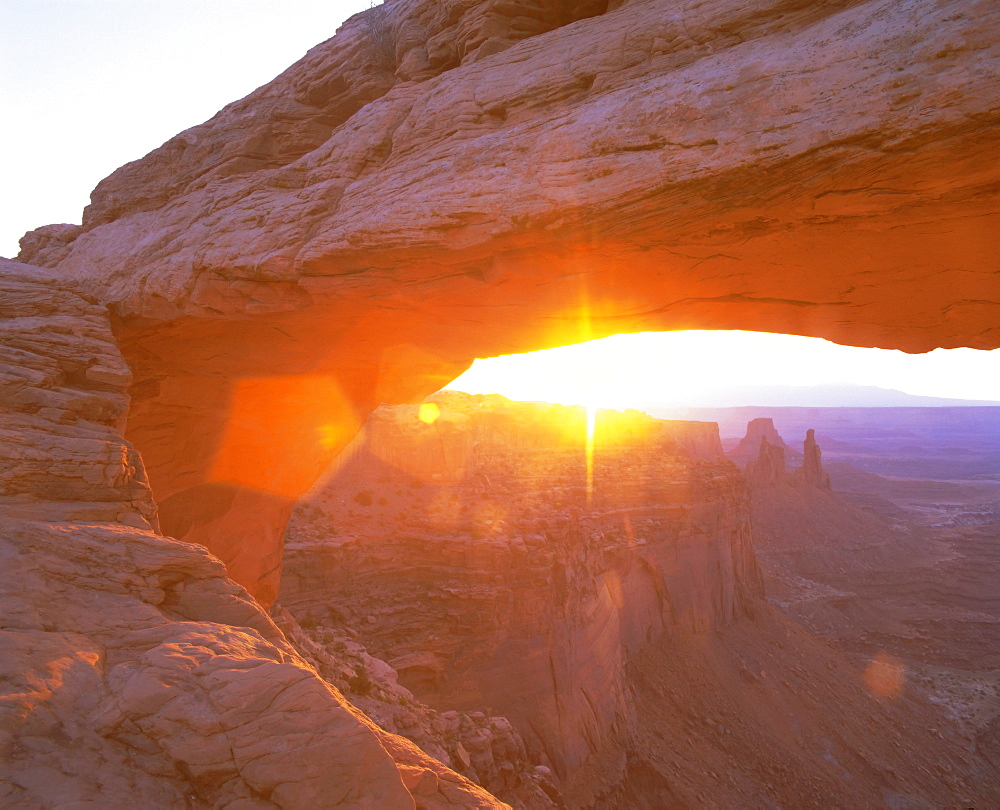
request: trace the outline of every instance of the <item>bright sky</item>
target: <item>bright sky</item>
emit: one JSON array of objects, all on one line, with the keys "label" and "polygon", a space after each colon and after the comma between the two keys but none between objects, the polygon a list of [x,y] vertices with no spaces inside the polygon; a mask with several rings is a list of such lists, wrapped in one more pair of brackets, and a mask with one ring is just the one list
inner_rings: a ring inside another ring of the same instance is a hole
[{"label": "bright sky", "polygon": [[237,100],[278,75],[313,46],[332,36],[345,18],[371,5],[367,0],[13,0],[0,0],[0,30],[4,33],[0,55],[0,153],[2,160],[0,207],[0,256],[14,257],[23,232],[42,225],[65,222],[78,223],[93,186],[119,166],[144,155],[178,133],[208,119],[229,102]]},{"label": "bright sky", "polygon": [[898,351],[845,347],[821,339],[761,333],[688,331],[622,335],[547,351],[479,360],[447,388],[475,393],[498,393],[516,400],[536,400],[617,408],[658,406],[675,407],[768,403],[729,402],[727,388],[762,386],[812,386],[844,383],[898,390],[924,396],[1000,401],[1000,351],[985,352],[970,349],[938,350],[917,356]]}]

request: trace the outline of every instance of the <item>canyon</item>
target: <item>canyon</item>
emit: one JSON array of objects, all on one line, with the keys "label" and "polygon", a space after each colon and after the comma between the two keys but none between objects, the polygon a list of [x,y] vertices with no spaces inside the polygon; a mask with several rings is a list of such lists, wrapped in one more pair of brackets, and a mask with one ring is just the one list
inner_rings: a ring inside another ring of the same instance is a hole
[{"label": "canyon", "polygon": [[[991,765],[970,750],[955,723],[922,689],[878,693],[867,681],[872,655],[847,655],[812,636],[785,615],[803,618],[789,592],[816,566],[793,573],[780,568],[776,535],[797,541],[797,554],[818,559],[855,557],[853,567],[887,565],[875,545],[892,545],[892,531],[830,491],[812,430],[806,435],[800,469],[756,481],[725,460],[715,423],[658,421],[638,412],[597,411],[593,424],[593,469],[587,472],[587,417],[584,409],[444,391],[418,406],[382,406],[339,462],[297,507],[289,527],[280,603],[335,647],[349,641],[372,655],[418,700],[441,711],[501,715],[520,735],[530,760],[550,770],[549,793],[571,807],[908,805],[946,803],[964,791],[970,802],[995,800]],[[784,443],[769,419],[751,421],[746,441],[762,440],[761,456]],[[762,531],[769,603],[751,539]],[[875,626],[856,617],[839,625],[858,629]],[[454,754],[448,764],[477,779]],[[857,526],[867,521],[871,534],[859,539]],[[887,559],[912,555],[908,546]],[[828,630],[813,617],[809,629]],[[893,569],[905,581],[905,565]]]},{"label": "canyon", "polygon": [[[400,682],[428,703],[446,709],[494,708],[510,719],[558,776],[608,766],[607,747],[616,727],[633,725],[625,671],[628,655],[666,632],[706,633],[752,610],[761,593],[740,477],[722,460],[715,426],[662,424],[639,414],[597,420],[591,491],[587,493],[584,410],[452,395],[432,402],[441,412],[431,425],[420,421],[416,405],[378,410],[310,509],[320,509],[319,523],[293,520],[280,602],[297,615],[340,616],[355,628],[368,647],[397,670]],[[710,459],[686,462],[676,456],[683,445],[711,452]]]},{"label": "canyon", "polygon": [[[565,515],[534,526],[526,504],[551,512],[505,465],[534,452],[516,443],[469,483],[462,465],[473,449],[459,428],[408,472],[425,485],[387,494],[362,453],[377,405],[419,402],[451,381],[475,358],[648,329],[761,329],[906,350],[1000,347],[996,275],[1000,14],[989,0],[684,2],[680,1],[393,0],[356,16],[279,77],[99,183],[80,224],[48,224],[25,235],[17,261],[0,260],[0,598],[1,602],[0,804],[36,808],[84,803],[184,807],[502,807],[502,802],[469,777],[495,786],[509,804],[737,804],[759,794],[819,807],[832,795],[855,805],[995,801],[981,761],[916,692],[885,699],[865,690],[854,662],[766,602],[744,516],[760,497],[728,462],[714,430],[622,416],[628,440],[594,463],[590,488],[577,449],[534,460],[552,478]],[[364,479],[335,525],[407,506],[416,538],[387,540],[383,560],[362,534],[282,541],[297,500],[338,460],[342,474]],[[408,554],[428,571],[453,566],[429,602],[441,636],[411,624],[400,639],[389,621],[423,580],[417,564],[374,604],[360,591],[364,571]],[[344,599],[339,620],[309,601],[312,572],[296,556],[310,545]],[[477,507],[442,529],[451,506],[427,498],[450,487],[478,493]],[[602,487],[643,516],[629,530],[601,499]],[[531,702],[521,706],[504,666],[519,666]],[[490,487],[510,486],[510,514],[500,515]],[[797,497],[825,498],[815,481],[796,483]],[[452,625],[457,619],[475,645],[467,659]],[[633,478],[611,475],[637,447]],[[995,758],[996,724],[976,731]],[[980,525],[979,552],[988,554],[991,530]],[[510,435],[510,425],[490,424],[484,435]]]},{"label": "canyon", "polygon": [[[1000,410],[994,407],[916,409],[774,409],[776,421],[788,430],[807,419],[831,438],[829,470],[833,490],[783,486],[757,487],[752,497],[756,546],[772,601],[805,627],[826,637],[861,660],[890,662],[909,688],[921,691],[946,712],[950,723],[960,731],[967,747],[996,762],[996,730],[1000,722],[997,646],[1000,611],[995,584],[1000,488],[996,479],[996,423]],[[735,409],[723,417],[733,420],[745,414],[745,409]],[[868,472],[873,467],[891,475]]]}]

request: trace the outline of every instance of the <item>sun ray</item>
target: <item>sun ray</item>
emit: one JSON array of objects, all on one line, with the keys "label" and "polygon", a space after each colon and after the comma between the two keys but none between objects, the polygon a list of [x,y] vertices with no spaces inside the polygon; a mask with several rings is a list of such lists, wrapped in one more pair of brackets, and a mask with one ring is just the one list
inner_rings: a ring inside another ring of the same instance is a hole
[{"label": "sun ray", "polygon": [[594,467],[595,433],[597,409],[597,405],[586,405],[586,443],[585,447],[586,461],[586,483],[587,501],[589,505],[593,499],[594,479]]}]

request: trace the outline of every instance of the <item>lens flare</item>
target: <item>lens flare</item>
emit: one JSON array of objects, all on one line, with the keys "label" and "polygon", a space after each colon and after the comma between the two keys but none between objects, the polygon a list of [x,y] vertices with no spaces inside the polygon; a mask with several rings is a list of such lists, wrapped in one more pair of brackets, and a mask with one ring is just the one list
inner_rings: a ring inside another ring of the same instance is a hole
[{"label": "lens flare", "polygon": [[422,403],[419,407],[418,417],[421,422],[429,425],[435,423],[440,416],[440,407],[435,403]]},{"label": "lens flare", "polygon": [[894,698],[904,690],[906,669],[904,664],[899,660],[885,653],[879,653],[868,665],[863,673],[864,681],[874,695],[885,698]]}]

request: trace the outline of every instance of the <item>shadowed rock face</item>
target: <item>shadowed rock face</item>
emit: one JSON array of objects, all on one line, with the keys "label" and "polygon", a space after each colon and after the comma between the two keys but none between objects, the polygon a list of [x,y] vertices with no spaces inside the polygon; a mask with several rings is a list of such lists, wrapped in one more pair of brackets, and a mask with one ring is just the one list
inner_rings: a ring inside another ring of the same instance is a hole
[{"label": "shadowed rock face", "polygon": [[767,437],[761,436],[759,453],[757,458],[746,463],[745,474],[751,485],[758,487],[771,485],[785,482],[787,476],[785,464],[785,446],[781,445],[773,445],[769,443]]},{"label": "shadowed rock face", "polygon": [[399,0],[355,19],[271,83],[101,182],[81,228],[47,228],[26,238],[23,259],[52,268],[113,306],[113,326],[135,379],[127,435],[144,457],[165,530],[209,546],[260,600],[273,600],[279,575],[281,530],[291,504],[347,442],[376,402],[420,399],[455,376],[476,356],[541,348],[624,331],[674,328],[761,329],[913,351],[960,345],[989,348],[999,345],[994,259],[1000,86],[993,80],[1000,48],[1000,11],[988,0],[678,2],[439,2]]},{"label": "shadowed rock face", "polygon": [[203,548],[155,533],[155,511],[139,457],[119,433],[128,404],[129,372],[115,346],[104,306],[61,288],[50,273],[0,260],[0,380],[0,616],[0,805],[7,807],[65,807],[82,802],[105,806],[180,807],[413,807],[411,792],[423,792],[417,806],[501,807],[492,797],[399,738],[379,730],[350,706],[292,647],[246,591],[227,578],[225,568]]}]

